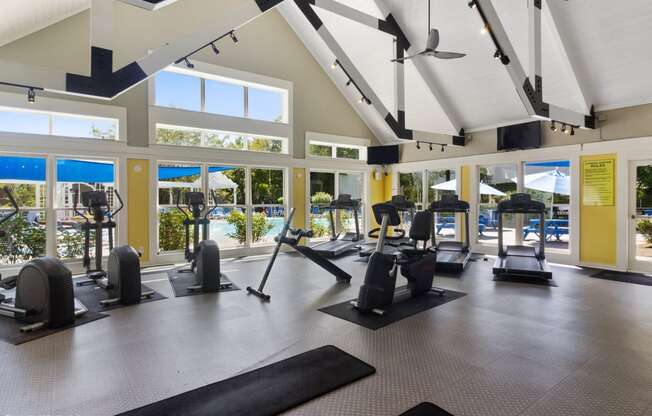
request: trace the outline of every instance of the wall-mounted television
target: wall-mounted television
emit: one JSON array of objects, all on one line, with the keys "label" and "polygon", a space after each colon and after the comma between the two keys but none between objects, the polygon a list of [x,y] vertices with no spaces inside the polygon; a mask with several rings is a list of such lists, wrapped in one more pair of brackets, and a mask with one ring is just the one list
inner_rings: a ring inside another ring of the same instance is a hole
[{"label": "wall-mounted television", "polygon": [[384,165],[395,164],[399,162],[399,145],[391,145],[387,146],[374,146],[368,147],[367,152],[367,165]]},{"label": "wall-mounted television", "polygon": [[540,121],[526,123],[497,128],[497,150],[500,151],[521,150],[541,147],[542,143],[541,125]]}]

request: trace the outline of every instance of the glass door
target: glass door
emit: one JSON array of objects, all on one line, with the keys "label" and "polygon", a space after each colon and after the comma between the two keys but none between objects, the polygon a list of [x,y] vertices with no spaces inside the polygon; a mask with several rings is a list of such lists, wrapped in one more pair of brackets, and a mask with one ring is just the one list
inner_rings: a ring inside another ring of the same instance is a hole
[{"label": "glass door", "polygon": [[630,197],[630,233],[629,268],[633,271],[652,273],[652,161],[636,161],[631,164]]}]

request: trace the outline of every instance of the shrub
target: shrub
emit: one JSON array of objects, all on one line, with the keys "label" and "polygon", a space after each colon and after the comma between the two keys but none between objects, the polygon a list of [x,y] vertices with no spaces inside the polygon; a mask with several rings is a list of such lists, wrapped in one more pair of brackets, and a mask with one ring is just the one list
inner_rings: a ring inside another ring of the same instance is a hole
[{"label": "shrub", "polygon": [[[84,253],[84,233],[80,230],[72,230],[71,232],[65,231],[59,232],[57,235],[57,253],[60,258],[65,259],[69,259],[82,257]],[[92,242],[94,238],[94,231],[91,231],[90,236]]]},{"label": "shrub", "polygon": [[317,238],[325,236],[330,232],[330,228],[326,225],[320,222],[317,222],[315,218],[311,216],[310,223],[310,227],[313,233],[313,236]]},{"label": "shrub", "polygon": [[15,263],[22,262],[37,257],[43,256],[45,253],[46,234],[45,227],[39,224],[30,223],[24,216],[16,216],[4,223],[3,228],[6,233],[3,244],[0,244],[0,257],[4,263]]},{"label": "shrub", "polygon": [[[246,217],[245,213],[239,210],[232,210],[226,218],[227,223],[234,227],[234,231],[227,233],[227,236],[238,241],[241,245],[246,242]],[[253,214],[252,219],[252,237],[254,243],[262,240],[267,233],[273,228],[273,224],[268,220],[266,214],[263,212],[258,212]]]},{"label": "shrub", "polygon": [[648,244],[652,245],[652,221],[648,220],[643,220],[637,223],[637,232],[643,235],[645,238]]},{"label": "shrub", "polygon": [[311,203],[314,204],[329,204],[332,202],[333,198],[329,193],[323,192],[316,192],[311,198]]},{"label": "shrub", "polygon": [[[185,244],[184,228],[183,223],[185,216],[183,213],[177,210],[171,210],[169,211],[161,212],[159,215],[159,246],[162,251],[170,251],[183,249]],[[192,233],[192,226],[189,231]]]}]

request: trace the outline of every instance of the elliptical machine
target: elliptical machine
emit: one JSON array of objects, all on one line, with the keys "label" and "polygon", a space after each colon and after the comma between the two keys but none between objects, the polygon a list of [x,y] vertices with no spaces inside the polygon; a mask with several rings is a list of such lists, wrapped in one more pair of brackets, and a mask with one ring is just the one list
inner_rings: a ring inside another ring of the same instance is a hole
[{"label": "elliptical machine", "polygon": [[[78,210],[79,191],[74,192],[73,207],[74,212],[86,220],[81,227],[84,234],[84,250],[83,265],[87,270],[86,274],[87,280],[77,283],[78,286],[91,285],[95,284],[108,293],[108,298],[99,302],[103,307],[120,303],[124,305],[139,303],[142,299],[149,299],[154,295],[154,291],[142,291],[139,255],[133,247],[127,245],[114,248],[114,233],[116,224],[113,218],[125,206],[118,192],[114,189],[114,194],[120,203],[118,209],[114,210],[109,206],[108,198],[106,192],[93,190],[81,192],[81,201],[85,211]],[[104,230],[106,230],[110,252],[107,265],[107,272],[103,269],[102,258]],[[95,253],[95,267],[91,268],[90,243],[90,237],[91,229],[95,231],[94,239]]]},{"label": "elliptical machine", "polygon": [[[21,332],[33,331],[44,327],[51,328],[57,328],[72,324],[76,318],[85,314],[87,310],[83,305],[75,300],[71,273],[60,260],[52,257],[43,257],[31,260],[25,264],[17,275],[4,280],[3,288],[15,288],[15,297],[12,302],[4,294],[0,294],[0,314],[15,319],[19,322],[28,324],[19,328]],[[4,191],[14,208],[12,212],[0,219],[0,226],[19,213],[19,207],[9,188],[5,186]],[[6,237],[6,231],[0,230],[0,237]]]},{"label": "elliptical machine", "polygon": [[[414,245],[401,246],[396,253],[384,253],[382,249],[387,237],[387,231],[389,226],[397,227],[401,221],[397,207],[390,203],[380,203],[372,207],[376,221],[381,224],[376,249],[370,256],[364,282],[360,289],[358,299],[351,302],[352,306],[363,312],[372,312],[381,316],[385,314],[384,308],[394,303],[421,295],[431,291],[441,295],[446,294],[443,289],[432,287],[435,272],[436,254],[426,246],[431,237],[433,214],[428,210],[415,213],[409,232],[409,238],[413,241]],[[399,266],[403,275],[408,281],[407,290],[395,294],[396,279]],[[424,244],[419,248],[419,242]]]},{"label": "elliptical machine", "polygon": [[[188,191],[184,195],[187,209],[183,209],[180,205],[181,197],[181,191],[177,189],[177,201],[176,206],[186,217],[183,222],[185,235],[185,247],[184,252],[186,261],[190,263],[190,268],[181,270],[178,272],[194,273],[196,280],[196,284],[188,287],[188,291],[214,292],[231,288],[233,284],[228,281],[222,282],[222,278],[227,278],[221,271],[219,247],[216,241],[209,239],[210,215],[217,207],[216,205],[208,208],[205,201],[205,196],[203,192]],[[190,226],[193,226],[192,250],[190,246]],[[211,189],[212,201],[217,201],[214,193]],[[200,227],[202,236],[200,241]]]}]

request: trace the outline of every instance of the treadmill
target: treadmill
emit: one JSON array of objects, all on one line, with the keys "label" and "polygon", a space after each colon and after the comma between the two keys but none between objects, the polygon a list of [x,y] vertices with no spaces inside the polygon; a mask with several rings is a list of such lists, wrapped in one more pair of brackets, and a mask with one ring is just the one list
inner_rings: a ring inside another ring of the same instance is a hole
[{"label": "treadmill", "polygon": [[[464,237],[463,241],[436,241],[436,233],[434,228],[432,234],[432,245],[436,250],[436,271],[440,272],[458,274],[462,272],[466,266],[471,256],[469,244],[470,243],[469,230],[469,216],[470,206],[468,202],[459,200],[457,195],[443,195],[441,200],[433,202],[430,206],[430,210],[433,214],[438,213],[447,213],[451,212],[455,214],[460,213],[464,214]],[[435,220],[432,227],[436,227]]]},{"label": "treadmill", "polygon": [[[520,193],[512,194],[511,199],[499,202],[497,209],[498,221],[498,239],[499,251],[493,271],[496,280],[512,277],[521,277],[548,280],[552,280],[552,273],[545,258],[545,218],[546,208],[544,203],[532,200],[530,194]],[[516,245],[504,247],[503,242],[503,214],[539,214],[539,247]]]},{"label": "treadmill", "polygon": [[[330,205],[323,209],[329,211],[329,218],[331,230],[331,236],[330,240],[319,243],[311,247],[313,251],[326,258],[334,258],[357,249],[357,246],[362,243],[363,237],[360,233],[358,210],[360,206],[360,200],[352,199],[350,194],[340,194],[337,199],[331,202]],[[355,232],[346,232],[340,239],[340,235],[336,231],[336,222],[334,213],[338,210],[352,210],[355,223]]]},{"label": "treadmill", "polygon": [[[400,246],[414,245],[410,240],[405,229],[400,228],[400,224],[394,228],[392,234],[392,238],[386,238],[382,246],[382,252],[386,254],[391,254],[398,251]],[[403,195],[395,195],[385,203],[393,205],[397,210],[402,222],[404,213],[408,213],[411,221],[416,211],[416,206],[414,202],[410,201]],[[360,259],[354,260],[357,262],[362,262],[366,263],[373,252],[377,250],[377,243],[368,243],[363,245],[358,245]],[[376,239],[380,231],[380,227],[368,231],[368,237]]]}]

